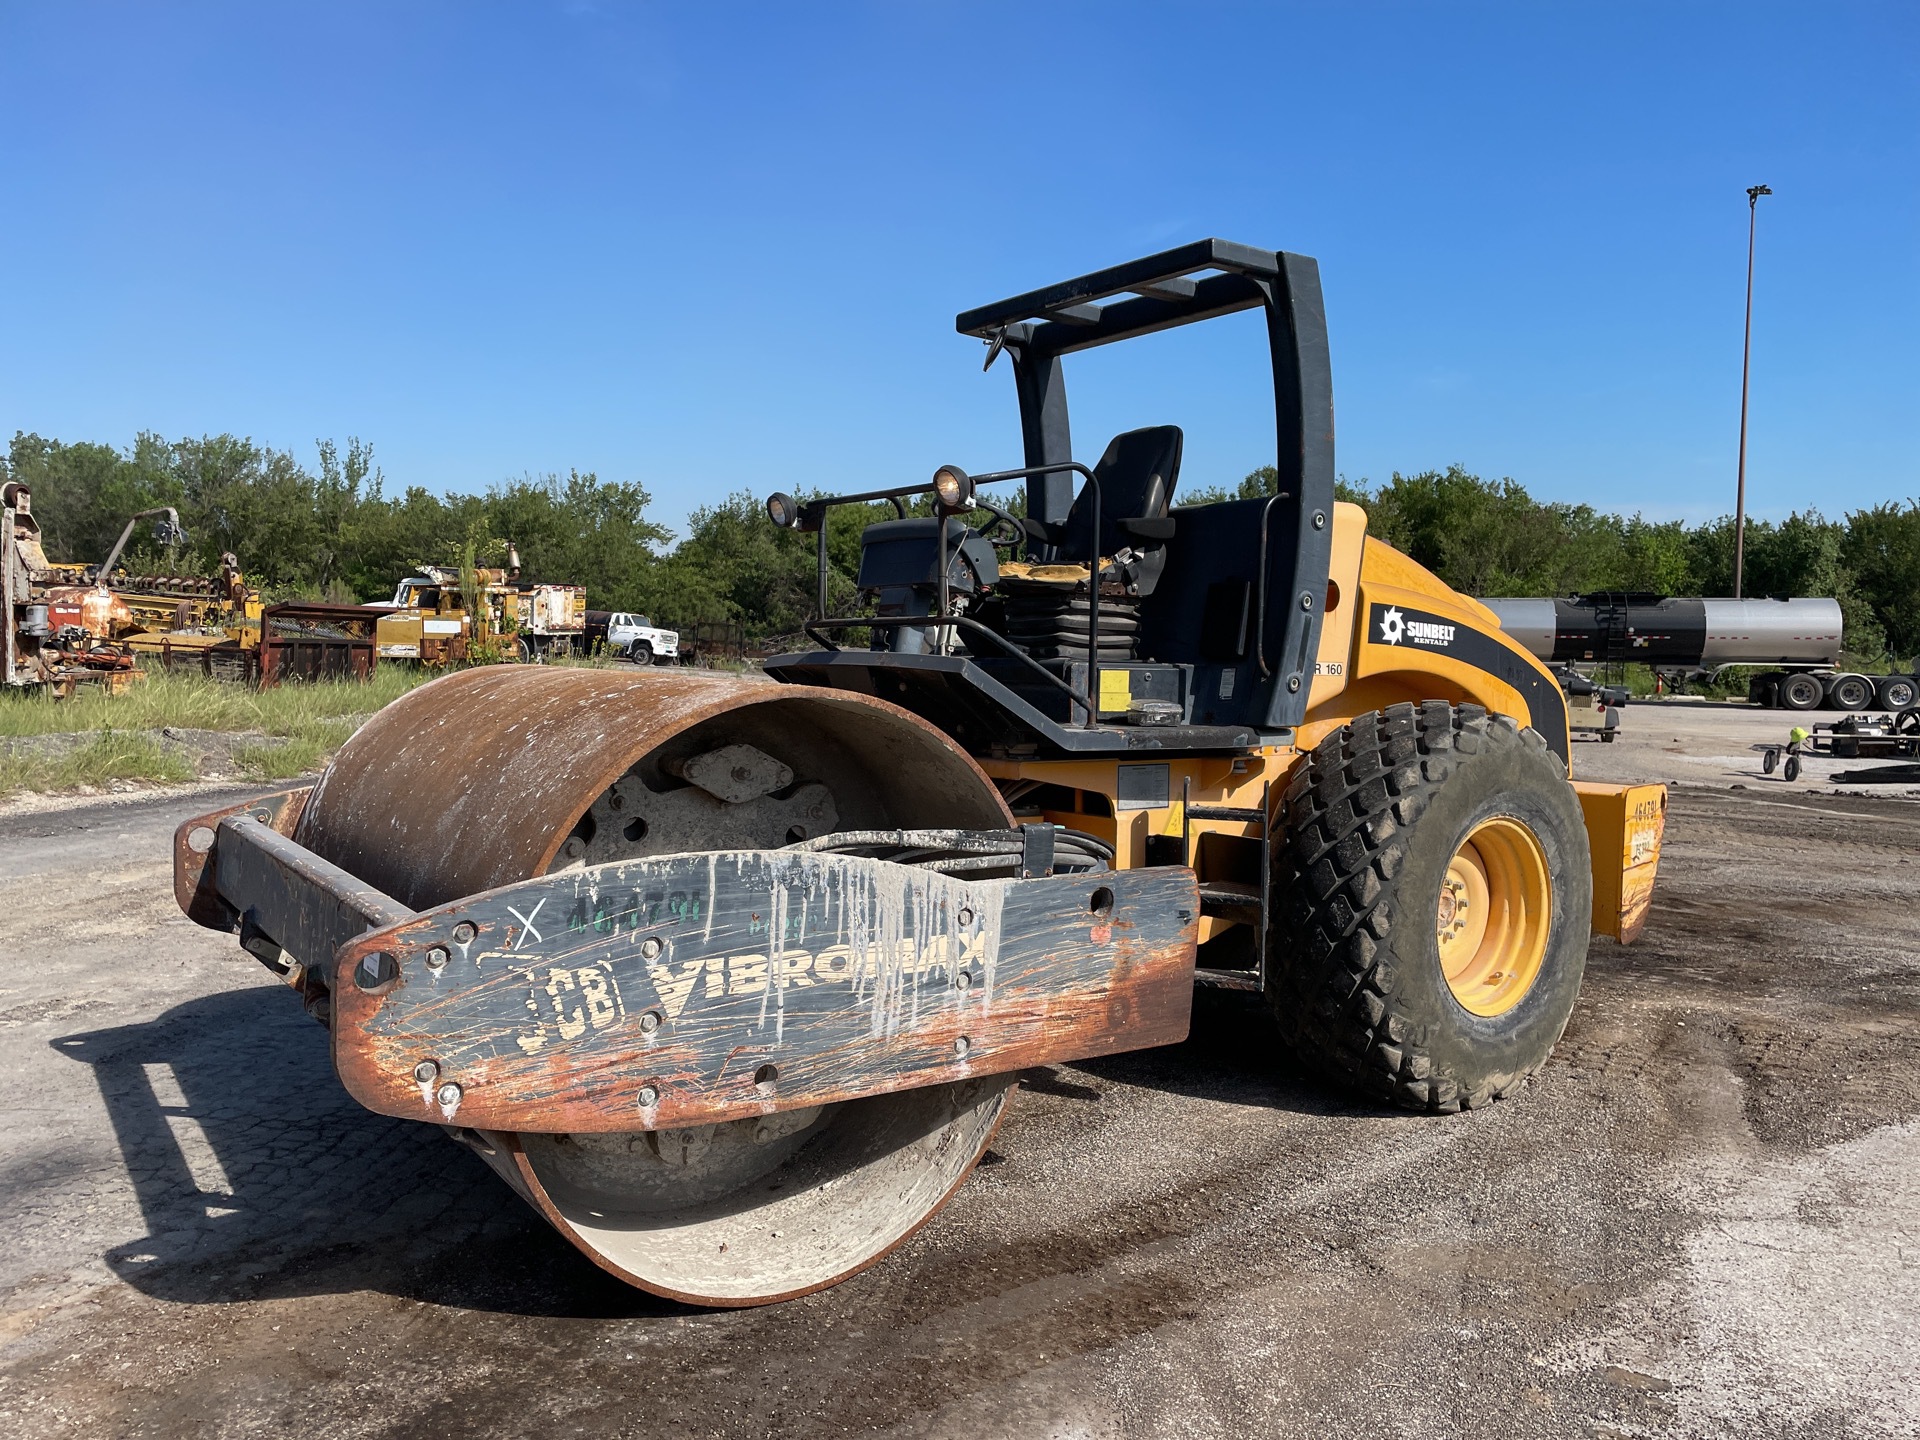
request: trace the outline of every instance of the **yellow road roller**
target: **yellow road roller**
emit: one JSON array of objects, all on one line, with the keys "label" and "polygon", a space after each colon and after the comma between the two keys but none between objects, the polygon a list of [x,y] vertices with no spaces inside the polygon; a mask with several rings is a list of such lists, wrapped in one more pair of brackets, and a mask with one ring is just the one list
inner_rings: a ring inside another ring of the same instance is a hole
[{"label": "yellow road roller", "polygon": [[[232,934],[292,987],[328,1032],[339,1080],[369,1110],[436,1125],[474,1151],[597,1265],[649,1291],[709,1306],[762,1304],[829,1286],[879,1259],[937,1211],[988,1146],[1023,1069],[1181,1041],[1198,985],[1264,996],[1283,1042],[1311,1069],[1376,1101],[1434,1113],[1491,1104],[1546,1061],[1575,1004],[1591,933],[1631,940],[1644,925],[1662,837],[1664,789],[1571,781],[1568,715],[1555,679],[1481,607],[1367,534],[1363,510],[1335,501],[1332,390],[1318,267],[1311,258],[1209,239],[960,314],[957,328],[1007,360],[1018,393],[1024,464],[978,475],[944,464],[925,482],[848,496],[770,497],[769,523],[816,536],[821,587],[808,650],[767,662],[770,680],[680,671],[504,666],[448,674],[387,707],[349,741],[316,783],[188,821],[176,836],[176,897],[194,921]],[[1062,363],[1079,350],[1253,309],[1264,313],[1275,383],[1277,494],[1181,506],[1181,429],[1151,424],[1116,435],[1090,467],[1073,459]],[[853,612],[828,612],[826,520],[834,505],[893,501],[896,515],[864,529]]]}]

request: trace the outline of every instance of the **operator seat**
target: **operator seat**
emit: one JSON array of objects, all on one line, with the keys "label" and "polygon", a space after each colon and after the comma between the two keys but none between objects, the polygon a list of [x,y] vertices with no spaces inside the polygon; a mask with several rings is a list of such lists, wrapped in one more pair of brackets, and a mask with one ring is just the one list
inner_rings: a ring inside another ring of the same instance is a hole
[{"label": "operator seat", "polygon": [[1124,567],[1129,594],[1149,595],[1164,565],[1164,542],[1171,537],[1174,525],[1169,513],[1181,461],[1184,434],[1179,426],[1163,425],[1132,430],[1114,437],[1095,466],[1100,522],[1097,552],[1092,546],[1096,487],[1083,485],[1064,522],[1049,525],[1030,519],[1022,522],[1029,536],[1056,547],[1061,565],[1089,564],[1095,553],[1104,560],[1128,549],[1139,559]]},{"label": "operator seat", "polygon": [[[1052,563],[1010,563],[1000,567],[1004,633],[1038,660],[1085,658],[1088,648],[1089,590],[1096,567],[1100,585],[1099,650],[1102,661],[1137,658],[1138,601],[1154,590],[1166,562],[1165,545],[1175,529],[1169,510],[1181,460],[1183,433],[1178,426],[1164,425],[1133,430],[1114,437],[1093,469],[1100,485],[1084,484],[1064,521],[1050,524],[1028,518],[1021,523],[1029,537],[1056,550]],[[1100,513],[1098,535],[1093,531],[1096,502]]]}]

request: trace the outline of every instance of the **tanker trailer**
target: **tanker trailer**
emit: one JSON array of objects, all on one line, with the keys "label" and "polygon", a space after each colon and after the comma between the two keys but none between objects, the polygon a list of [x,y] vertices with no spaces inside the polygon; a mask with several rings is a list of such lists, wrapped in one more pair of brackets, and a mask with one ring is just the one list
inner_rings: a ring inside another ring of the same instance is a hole
[{"label": "tanker trailer", "polygon": [[1818,707],[1860,711],[1876,704],[1899,711],[1920,700],[1920,684],[1911,673],[1871,676],[1840,669],[1842,614],[1833,598],[1701,598],[1606,592],[1560,598],[1506,598],[1482,600],[1498,617],[1503,630],[1536,657],[1562,670],[1636,662],[1655,669],[1716,677],[1728,669],[1751,669],[1749,700],[1758,705],[1798,710]]}]

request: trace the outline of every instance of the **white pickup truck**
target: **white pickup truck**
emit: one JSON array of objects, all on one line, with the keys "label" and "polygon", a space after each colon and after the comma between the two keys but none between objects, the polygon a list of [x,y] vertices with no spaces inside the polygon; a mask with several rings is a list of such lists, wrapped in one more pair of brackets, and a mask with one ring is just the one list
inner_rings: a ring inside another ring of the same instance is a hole
[{"label": "white pickup truck", "polygon": [[657,661],[676,662],[678,657],[678,634],[674,631],[655,627],[647,616],[614,611],[609,615],[606,648],[619,653],[638,664],[653,664]]}]

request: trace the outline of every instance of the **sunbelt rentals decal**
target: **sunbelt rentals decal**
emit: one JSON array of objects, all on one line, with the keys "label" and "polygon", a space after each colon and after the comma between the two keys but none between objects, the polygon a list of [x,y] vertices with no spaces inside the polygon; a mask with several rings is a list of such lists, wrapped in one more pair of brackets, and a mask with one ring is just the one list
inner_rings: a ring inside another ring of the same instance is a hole
[{"label": "sunbelt rentals decal", "polygon": [[1409,645],[1422,648],[1445,650],[1453,646],[1457,625],[1420,612],[1405,612],[1392,605],[1375,604],[1372,608],[1371,619],[1374,639],[1379,643],[1392,646]]}]

